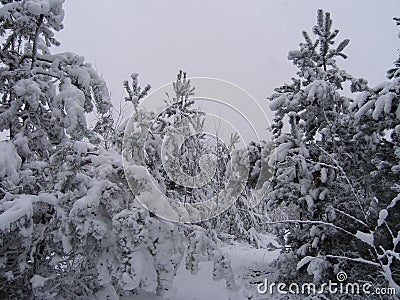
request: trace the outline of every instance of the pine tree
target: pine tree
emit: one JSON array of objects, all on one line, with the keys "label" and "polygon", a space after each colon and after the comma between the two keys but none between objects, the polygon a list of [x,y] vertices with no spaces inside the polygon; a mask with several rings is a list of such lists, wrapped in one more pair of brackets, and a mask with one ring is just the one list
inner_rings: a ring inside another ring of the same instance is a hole
[{"label": "pine tree", "polygon": [[[110,111],[111,105],[105,82],[83,58],[72,53],[51,54],[50,47],[60,44],[54,38],[54,31],[61,30],[64,13],[61,1],[2,1],[0,12],[0,31],[5,41],[1,48],[0,91],[2,96],[0,106],[0,128],[9,132],[9,141],[0,143],[0,147],[4,154],[0,162],[1,167],[0,214],[1,251],[0,282],[0,297],[5,298],[92,298],[107,295],[116,299],[121,295],[134,293],[143,290],[166,294],[173,292],[172,280],[183,254],[183,237],[177,227],[150,216],[148,212],[135,201],[126,182],[120,153],[121,137],[115,129],[115,121]],[[134,75],[135,86],[128,99],[134,104],[146,95],[150,87],[140,88]],[[87,116],[93,112],[98,115],[98,123],[92,128],[87,127]],[[165,257],[164,253],[173,253],[172,257]]]},{"label": "pine tree", "polygon": [[[339,30],[332,30],[332,22],[329,12],[317,11],[317,24],[313,27],[314,41],[307,32],[302,32],[305,42],[300,44],[300,50],[290,51],[288,57],[299,70],[291,85],[285,85],[276,89],[276,93],[271,96],[271,108],[275,113],[273,129],[276,139],[275,149],[271,156],[269,163],[276,166],[268,206],[271,210],[278,204],[289,206],[295,205],[297,214],[292,215],[298,224],[284,225],[285,230],[278,230],[281,242],[290,245],[300,258],[305,255],[323,253],[328,250],[338,237],[331,229],[319,224],[319,222],[330,221],[332,217],[331,207],[347,201],[346,195],[350,190],[341,171],[344,166],[335,164],[339,161],[351,161],[347,157],[351,151],[351,135],[354,131],[349,110],[351,100],[339,93],[346,81],[350,82],[352,91],[358,91],[366,88],[366,80],[356,79],[337,67],[336,57],[347,58],[343,51],[350,41],[344,39],[335,49],[333,46]],[[321,264],[326,269],[321,272],[328,272],[330,264]],[[290,131],[285,133],[285,121]],[[323,279],[319,275],[314,278]],[[289,225],[289,235],[286,233]]]},{"label": "pine tree", "polygon": [[[400,263],[398,255],[400,251],[398,237],[400,228],[397,221],[400,216],[399,211],[399,164],[400,102],[400,81],[396,71],[398,60],[393,68],[388,71],[387,76],[391,81],[385,82],[360,94],[352,106],[354,113],[357,132],[354,137],[355,142],[360,152],[360,156],[367,170],[365,182],[370,186],[363,189],[363,197],[366,204],[363,211],[366,215],[364,226],[359,228],[358,235],[367,234],[373,242],[368,245],[369,252],[363,254],[365,259],[377,263],[379,267],[375,267],[374,271],[377,275],[378,284],[387,285],[395,289],[397,293],[400,289],[400,278],[396,272]],[[398,26],[398,18],[394,18]]]},{"label": "pine tree", "polygon": [[[257,247],[261,247],[260,233],[266,229],[263,225],[266,220],[265,216],[263,212],[264,208],[262,203],[256,203],[256,190],[259,190],[264,183],[269,180],[270,176],[267,170],[262,169],[262,160],[268,156],[269,146],[264,142],[259,143],[251,142],[247,147],[247,151],[242,153],[249,156],[249,173],[246,185],[238,198],[226,211],[212,219],[211,222],[218,233],[218,236],[223,240],[228,238],[248,243]],[[223,170],[222,174],[229,177],[229,167],[228,163],[230,158],[228,155],[225,159],[217,164],[218,170]],[[224,185],[224,181],[215,181],[222,182],[222,185],[217,185],[216,190],[218,192],[222,190]],[[255,207],[253,203],[258,204]]]},{"label": "pine tree", "polygon": [[97,143],[101,138],[87,127],[86,115],[95,110],[100,116],[107,115],[111,106],[106,84],[91,66],[81,57],[72,53],[51,54],[50,47],[60,45],[54,37],[54,31],[61,31],[64,14],[62,5],[63,1],[2,1],[0,12],[0,33],[4,39],[0,52],[1,65],[0,74],[0,130],[9,132],[9,141],[2,142],[5,157],[10,156],[14,158],[11,164],[5,160],[1,165],[9,171],[1,176],[1,235],[2,243],[1,292],[10,297],[28,297],[37,283],[34,279],[43,278],[55,271],[51,259],[62,247],[56,240],[57,227],[65,216],[65,210],[60,207],[60,198],[56,191],[57,178],[64,162],[72,173],[78,162],[70,156],[64,156],[67,160],[53,165],[54,157],[62,155],[72,145],[79,145],[79,141],[88,140]]},{"label": "pine tree", "polygon": [[[180,71],[173,85],[174,94],[166,101],[166,106],[158,116],[152,111],[148,111],[139,106],[137,101],[135,111],[130,120],[126,125],[123,150],[127,180],[134,194],[140,199],[141,195],[145,195],[146,204],[153,219],[159,220],[160,232],[163,226],[174,229],[184,236],[187,242],[186,255],[186,267],[195,275],[199,263],[206,260],[214,261],[219,274],[215,279],[225,279],[229,288],[235,289],[233,273],[229,268],[229,260],[225,255],[223,265],[217,264],[222,254],[216,232],[209,222],[202,222],[197,225],[174,223],[170,224],[156,215],[167,216],[172,220],[181,221],[179,213],[185,217],[189,212],[193,214],[193,223],[207,215],[195,206],[189,206],[211,198],[217,192],[213,182],[204,186],[196,181],[196,177],[200,172],[199,160],[215,146],[212,140],[202,133],[204,122],[202,111],[194,107],[194,101],[191,97],[194,93],[194,88],[184,72]],[[168,265],[167,272],[163,273],[161,278],[167,278],[157,289],[158,293],[165,295],[170,294],[172,287],[172,281],[181,257],[178,255],[172,259],[166,258],[164,263]],[[181,240],[170,237],[170,246],[179,249]],[[173,136],[177,133],[184,136],[185,140],[176,142]],[[186,205],[180,211],[173,204],[178,201]],[[142,175],[148,172],[152,177]],[[208,178],[208,173],[200,179]],[[161,246],[166,254],[166,246]],[[153,181],[159,186],[154,186]],[[207,251],[207,256],[202,252]],[[160,206],[160,198],[163,202]],[[166,239],[157,239],[162,241]]]},{"label": "pine tree", "polygon": [[[281,241],[289,245],[292,249],[289,253],[292,263],[297,262],[297,276],[301,276],[304,269],[317,283],[344,269],[354,281],[374,273],[376,280],[373,284],[399,289],[398,280],[394,271],[398,266],[398,227],[393,220],[397,217],[398,193],[396,169],[397,117],[398,83],[395,79],[374,89],[369,88],[365,80],[355,79],[338,69],[326,53],[340,53],[342,42],[336,50],[331,51],[325,47],[320,47],[320,55],[313,59],[312,51],[291,52],[300,64],[300,79],[294,80],[295,84],[277,89],[278,93],[271,97],[273,109],[277,111],[277,122],[275,128],[278,145],[270,162],[278,164],[269,203],[272,207],[279,203],[288,203],[287,198],[299,203],[299,215],[291,220],[283,221],[287,230],[280,231]],[[331,25],[330,16],[319,11],[314,33],[326,40]],[[356,101],[342,97],[336,91],[344,80],[350,80],[352,91],[361,92]],[[284,115],[288,118],[292,134],[282,133]],[[316,45],[304,34],[308,45]],[[304,74],[318,74],[312,80]],[[302,153],[292,145],[302,145]],[[311,61],[318,61],[315,68]]]}]

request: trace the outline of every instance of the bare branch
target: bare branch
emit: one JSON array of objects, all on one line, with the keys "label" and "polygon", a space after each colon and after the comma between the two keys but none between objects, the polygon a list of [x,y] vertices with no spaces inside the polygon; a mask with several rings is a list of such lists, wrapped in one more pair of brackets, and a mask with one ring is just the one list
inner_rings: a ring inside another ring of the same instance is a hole
[{"label": "bare branch", "polygon": [[32,70],[34,66],[35,60],[36,62],[37,49],[37,45],[40,32],[40,28],[42,24],[44,19],[44,15],[42,14],[38,17],[37,25],[33,42],[32,54],[31,69]]},{"label": "bare branch", "polygon": [[354,237],[355,238],[360,240],[356,235],[347,230],[340,227],[334,224],[326,222],[320,221],[313,221],[307,220],[309,221],[301,220],[283,220],[279,221],[269,221],[264,223],[272,225],[285,223],[304,224],[310,224],[328,226],[334,228],[338,230]]},{"label": "bare branch", "polygon": [[380,267],[380,264],[372,261],[366,260],[362,258],[352,258],[344,256],[329,255],[325,255],[326,258],[339,259],[348,260],[350,261],[362,263],[374,266],[376,267]]}]

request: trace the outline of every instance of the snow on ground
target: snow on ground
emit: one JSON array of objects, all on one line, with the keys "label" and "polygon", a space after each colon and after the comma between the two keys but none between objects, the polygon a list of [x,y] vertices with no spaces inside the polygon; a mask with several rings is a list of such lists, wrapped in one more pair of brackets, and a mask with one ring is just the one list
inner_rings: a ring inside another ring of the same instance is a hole
[{"label": "snow on ground", "polygon": [[189,300],[212,299],[228,300],[231,299],[241,299],[237,297],[237,293],[232,293],[227,291],[224,280],[218,281],[213,281],[212,278],[213,262],[204,262],[199,264],[199,271],[197,275],[191,275],[189,271],[185,269],[184,265],[181,266],[175,279],[175,283],[177,287],[177,293],[174,299],[179,300]]},{"label": "snow on ground", "polygon": [[165,299],[161,297],[151,293],[144,293],[139,295],[131,297],[121,297],[120,300],[163,300]]},{"label": "snow on ground", "polygon": [[[208,299],[229,300],[258,299],[257,294],[257,283],[267,275],[268,265],[279,255],[279,250],[271,251],[265,248],[256,249],[244,243],[234,242],[222,247],[223,252],[229,253],[236,282],[239,288],[237,292],[228,292],[224,280],[216,281],[212,281],[212,272],[213,266],[212,262],[204,262],[199,264],[199,271],[197,275],[191,275],[189,271],[185,269],[184,261],[182,262],[174,281],[177,288],[177,292],[173,299],[176,300],[204,300]],[[152,294],[143,294],[128,298],[124,298],[124,300],[163,300],[163,298]],[[264,239],[263,244],[266,245],[273,241],[274,237],[270,235],[264,235]]]},{"label": "snow on ground", "polygon": [[[272,235],[264,235],[263,248],[258,249],[250,246],[247,244],[236,242],[223,248],[229,255],[231,259],[233,272],[234,272],[236,281],[241,290],[239,299],[261,299],[257,292],[257,283],[264,281],[264,277],[268,276],[269,265],[274,259],[278,257],[280,250],[271,251],[265,248],[268,243],[276,244]],[[223,299],[229,299],[228,297]]]}]

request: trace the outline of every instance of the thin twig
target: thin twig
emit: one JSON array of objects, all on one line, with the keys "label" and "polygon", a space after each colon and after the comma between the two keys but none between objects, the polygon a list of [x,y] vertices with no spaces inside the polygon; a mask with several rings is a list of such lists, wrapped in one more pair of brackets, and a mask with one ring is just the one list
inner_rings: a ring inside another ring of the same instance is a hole
[{"label": "thin twig", "polygon": [[44,19],[44,15],[42,14],[41,14],[38,19],[36,28],[35,33],[33,44],[32,53],[31,70],[33,69],[36,60],[37,50],[37,45],[40,32],[40,28],[42,24]]}]

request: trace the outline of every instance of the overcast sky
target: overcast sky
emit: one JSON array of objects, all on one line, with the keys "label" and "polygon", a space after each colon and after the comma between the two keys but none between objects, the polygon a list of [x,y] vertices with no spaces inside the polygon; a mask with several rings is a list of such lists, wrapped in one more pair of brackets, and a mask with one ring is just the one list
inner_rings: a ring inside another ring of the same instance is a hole
[{"label": "overcast sky", "polygon": [[386,71],[398,55],[399,43],[397,36],[400,29],[396,27],[392,18],[400,15],[399,0],[350,0],[345,1],[253,0],[247,1],[225,0],[120,0],[110,1],[88,0],[67,0],[65,4],[65,29],[56,35],[63,45],[52,52],[69,51],[85,56],[87,61],[93,64],[108,82],[114,103],[118,102],[122,95],[122,82],[133,72],[139,73],[141,83],[150,83],[154,89],[174,80],[178,69],[186,70],[191,77],[215,77],[229,81],[246,90],[258,100],[265,110],[268,105],[266,97],[272,93],[274,88],[286,82],[289,83],[296,70],[287,59],[288,50],[297,49],[302,39],[301,32],[306,29],[309,33],[316,20],[316,9],[321,8],[332,13],[333,27],[340,30],[337,42],[349,37],[350,43],[344,52],[350,56],[346,61],[341,61],[339,65],[355,76],[364,77],[373,85],[385,80]]}]

